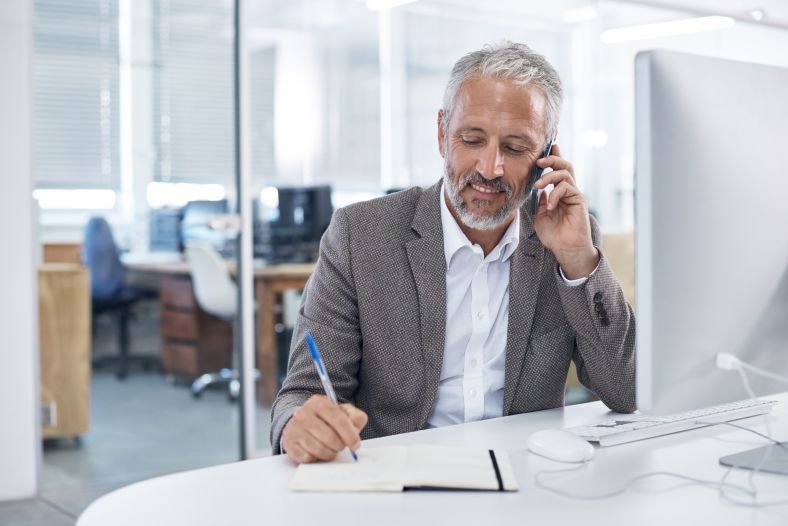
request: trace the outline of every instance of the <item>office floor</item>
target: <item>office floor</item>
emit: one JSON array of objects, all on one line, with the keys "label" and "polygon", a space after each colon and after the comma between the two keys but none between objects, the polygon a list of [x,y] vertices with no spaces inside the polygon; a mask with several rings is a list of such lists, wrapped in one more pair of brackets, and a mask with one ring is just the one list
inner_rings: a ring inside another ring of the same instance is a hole
[{"label": "office floor", "polygon": [[[89,503],[104,494],[134,482],[165,474],[238,460],[238,406],[228,402],[225,391],[209,389],[200,400],[192,399],[186,386],[167,384],[162,374],[135,372],[122,382],[117,381],[110,371],[95,371],[93,377],[91,399],[91,429],[77,444],[70,440],[47,442],[44,447],[40,497],[34,499],[0,503],[0,525],[19,526],[50,526],[73,525],[79,515]],[[267,440],[269,425],[269,413],[261,409],[258,413],[258,436]]]}]

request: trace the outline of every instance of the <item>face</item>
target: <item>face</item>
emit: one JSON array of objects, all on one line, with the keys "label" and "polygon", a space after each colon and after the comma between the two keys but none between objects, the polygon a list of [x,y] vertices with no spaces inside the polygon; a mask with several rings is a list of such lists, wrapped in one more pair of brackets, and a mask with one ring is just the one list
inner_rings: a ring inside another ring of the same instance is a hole
[{"label": "face", "polygon": [[448,201],[456,214],[467,227],[477,230],[492,230],[509,223],[528,196],[531,173],[536,161],[541,155],[546,139],[546,100],[540,89],[530,86],[519,86],[510,80],[490,78],[474,78],[464,82],[457,95],[447,134],[443,132],[443,114],[439,113],[439,142],[441,154],[444,158],[444,184]]}]

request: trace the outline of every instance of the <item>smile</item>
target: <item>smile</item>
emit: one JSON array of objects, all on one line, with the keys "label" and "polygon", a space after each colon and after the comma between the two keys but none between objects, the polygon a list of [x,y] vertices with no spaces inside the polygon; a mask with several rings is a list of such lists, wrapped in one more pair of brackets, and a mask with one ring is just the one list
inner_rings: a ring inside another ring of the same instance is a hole
[{"label": "smile", "polygon": [[471,184],[470,186],[475,190],[482,193],[486,193],[491,194],[500,193],[500,191],[486,188],[475,184]]}]

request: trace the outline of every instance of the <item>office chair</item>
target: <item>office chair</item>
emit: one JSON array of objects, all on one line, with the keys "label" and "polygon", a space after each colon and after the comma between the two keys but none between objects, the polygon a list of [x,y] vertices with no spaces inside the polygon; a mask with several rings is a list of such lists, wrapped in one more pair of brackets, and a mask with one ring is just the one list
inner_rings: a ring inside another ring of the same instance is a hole
[{"label": "office chair", "polygon": [[121,380],[127,376],[129,365],[135,362],[140,363],[146,371],[159,365],[158,357],[146,356],[130,356],[129,322],[132,317],[132,308],[137,302],[155,298],[157,292],[130,287],[125,284],[127,272],[122,262],[109,225],[103,217],[92,217],[86,225],[83,252],[83,259],[90,272],[92,311],[93,317],[106,314],[116,319],[118,330],[118,338],[119,356],[94,361],[94,366],[100,367],[104,361],[114,361],[118,363],[116,377]]},{"label": "office chair", "polygon": [[[187,259],[190,266],[195,297],[199,306],[206,312],[219,318],[233,323],[235,329],[235,321],[237,314],[237,287],[231,278],[226,265],[219,254],[210,244],[191,242],[186,244]],[[236,356],[235,348],[237,337],[234,329],[233,333],[232,356],[232,369],[223,368],[216,372],[203,374],[192,382],[190,390],[193,396],[197,399],[209,385],[220,383],[228,383],[228,395],[231,401],[237,399],[240,391],[239,375],[235,366]],[[255,370],[255,377],[259,379],[259,371]]]}]

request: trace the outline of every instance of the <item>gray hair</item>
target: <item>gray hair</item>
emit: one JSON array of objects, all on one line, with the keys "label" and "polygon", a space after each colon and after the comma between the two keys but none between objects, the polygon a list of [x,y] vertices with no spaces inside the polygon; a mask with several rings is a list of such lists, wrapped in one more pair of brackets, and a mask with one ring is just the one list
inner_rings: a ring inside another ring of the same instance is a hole
[{"label": "gray hair", "polygon": [[481,50],[470,52],[458,60],[453,67],[444,93],[443,108],[443,135],[448,138],[448,129],[458,92],[465,81],[476,76],[509,79],[522,86],[533,85],[540,89],[545,96],[547,104],[547,115],[545,144],[555,137],[562,100],[562,89],[559,75],[548,61],[525,44],[504,41],[497,44],[484,46]]}]

